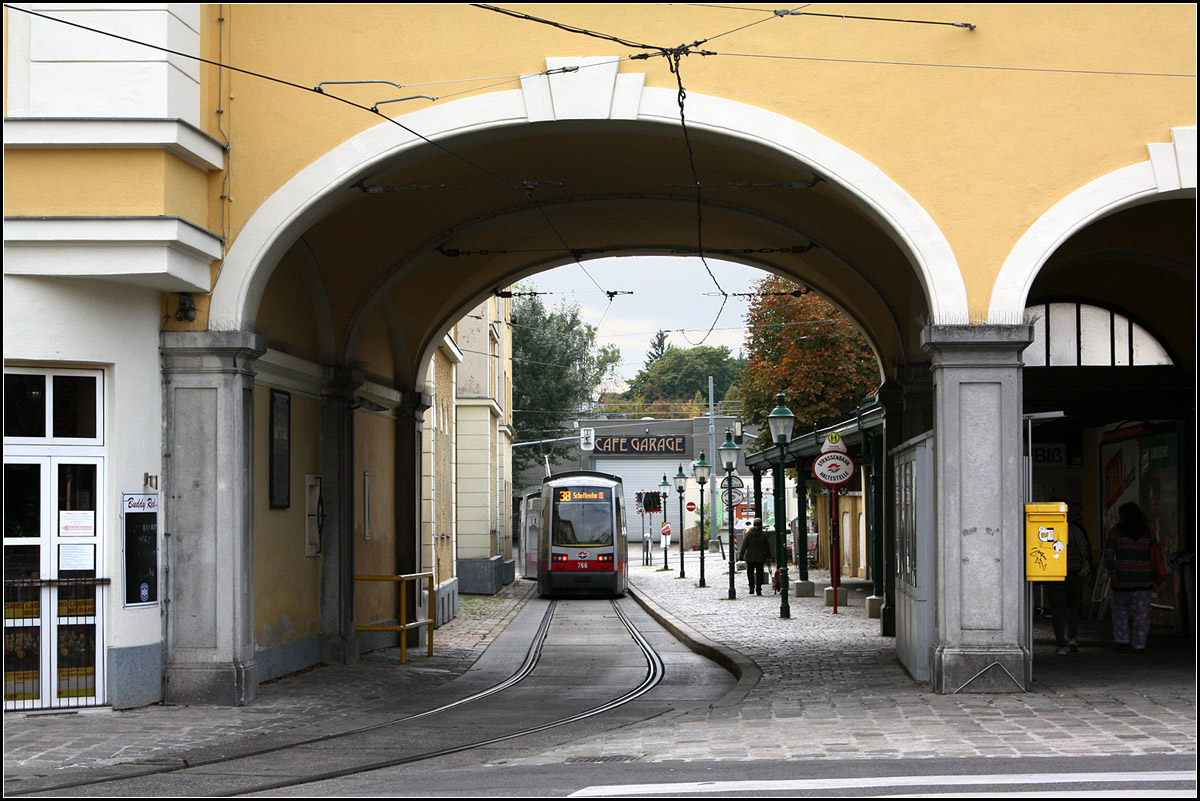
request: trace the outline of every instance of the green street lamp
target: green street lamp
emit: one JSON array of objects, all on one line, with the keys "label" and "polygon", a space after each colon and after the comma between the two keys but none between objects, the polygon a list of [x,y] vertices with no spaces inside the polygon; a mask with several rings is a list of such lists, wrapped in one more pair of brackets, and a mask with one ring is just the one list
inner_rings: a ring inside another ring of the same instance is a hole
[{"label": "green street lamp", "polygon": [[683,472],[680,464],[678,472],[674,478],[674,484],[679,496],[680,534],[680,548],[679,552],[680,566],[680,578],[686,578],[685,572],[684,547],[684,503],[683,499],[687,481],[687,476]]},{"label": "green street lamp", "polygon": [[706,461],[704,452],[702,451],[698,462],[693,465],[693,474],[700,487],[700,580],[698,586],[702,588],[706,587],[705,578],[705,553],[706,549],[705,532],[705,524],[704,489],[711,472],[711,465]]},{"label": "green street lamp", "polygon": [[776,396],[777,407],[768,415],[767,421],[771,432],[772,439],[779,449],[779,459],[775,469],[775,509],[776,551],[780,573],[780,586],[782,598],[780,613],[780,618],[790,618],[790,607],[788,597],[788,581],[787,558],[783,528],[786,524],[785,469],[786,450],[795,420],[795,416],[784,404],[785,396],[781,393]]},{"label": "green street lamp", "polygon": [[[664,474],[662,482],[660,484],[660,494],[662,499],[663,517],[663,524],[666,525],[666,502],[669,494],[670,485],[667,480],[666,474]],[[667,537],[663,543],[664,559],[664,570],[669,570],[669,537]]]},{"label": "green street lamp", "polygon": [[735,560],[733,496],[733,484],[732,477],[737,466],[740,450],[734,439],[734,435],[732,429],[727,429],[726,440],[718,449],[722,466],[726,473],[726,495],[728,515],[729,543],[729,590],[728,599],[732,600],[736,599],[735,578]]}]

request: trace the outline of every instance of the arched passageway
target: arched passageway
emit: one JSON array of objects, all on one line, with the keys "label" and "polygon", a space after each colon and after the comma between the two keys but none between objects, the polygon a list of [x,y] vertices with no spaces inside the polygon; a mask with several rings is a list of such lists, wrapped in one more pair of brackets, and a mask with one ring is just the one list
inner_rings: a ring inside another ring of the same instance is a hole
[{"label": "arched passageway", "polygon": [[[903,190],[864,159],[797,123],[728,101],[694,96],[689,100],[687,139],[682,135],[675,93],[644,88],[613,68],[598,83],[594,74],[554,76],[549,91],[572,95],[576,104],[538,119],[540,86],[455,103],[402,118],[403,126],[448,132],[425,142],[386,122],[339,147],[291,180],[263,204],[233,244],[213,292],[209,337],[257,335],[238,355],[257,359],[259,390],[254,393],[259,447],[255,474],[275,445],[260,432],[272,426],[273,396],[297,380],[311,400],[289,399],[292,420],[305,416],[320,438],[289,445],[319,478],[323,502],[322,567],[296,563],[311,588],[299,605],[264,576],[289,564],[255,544],[257,606],[231,614],[251,618],[259,653],[277,632],[283,644],[298,617],[319,632],[323,658],[350,660],[357,652],[353,607],[377,605],[379,618],[390,601],[367,600],[352,582],[367,551],[381,568],[411,574],[440,558],[419,544],[433,504],[422,481],[421,450],[438,402],[424,392],[447,334],[465,312],[516,280],[556,266],[603,256],[700,252],[760,267],[811,287],[855,319],[877,352],[884,382],[896,388],[894,439],[926,429],[932,417],[925,324],[935,322],[965,323],[965,291],[950,249],[925,212]],[[393,555],[378,541],[354,544],[361,529],[361,475],[369,472],[393,489],[389,523],[394,530]],[[264,544],[278,525],[261,485],[248,514]],[[360,399],[371,391],[396,412],[389,420],[365,414]],[[626,115],[633,93],[639,112]],[[604,290],[604,275],[599,271],[591,277]]]}]

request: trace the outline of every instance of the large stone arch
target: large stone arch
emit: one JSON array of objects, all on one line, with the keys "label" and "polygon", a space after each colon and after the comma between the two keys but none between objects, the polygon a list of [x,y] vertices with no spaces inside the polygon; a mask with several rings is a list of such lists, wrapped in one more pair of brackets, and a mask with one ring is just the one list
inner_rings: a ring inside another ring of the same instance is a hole
[{"label": "large stone arch", "polygon": [[1099,219],[1127,208],[1151,201],[1176,197],[1196,197],[1196,127],[1172,128],[1172,143],[1149,143],[1150,160],[1115,171],[1095,180],[1062,199],[1038,219],[1015,244],[997,276],[989,305],[988,322],[994,324],[1009,324],[1021,321],[1028,296],[1038,273],[1056,250],[1074,234]]},{"label": "large stone arch", "polygon": [[[618,74],[616,59],[547,59],[551,68],[585,63],[589,70],[523,79],[522,89],[498,92],[443,104],[398,117],[397,124],[383,123],[347,140],[293,177],[260,205],[230,247],[213,291],[209,322],[210,330],[247,330],[251,327],[271,270],[294,241],[310,226],[347,197],[355,180],[394,158],[446,137],[538,122],[595,119],[631,120],[654,126],[679,126],[678,96],[674,91],[644,86],[643,74]],[[693,94],[688,97],[687,118],[691,128],[753,143],[806,164],[845,192],[880,225],[910,259],[927,299],[932,323],[961,324],[968,320],[966,291],[953,250],[931,216],[898,184],[863,157],[793,119],[727,99]]]}]

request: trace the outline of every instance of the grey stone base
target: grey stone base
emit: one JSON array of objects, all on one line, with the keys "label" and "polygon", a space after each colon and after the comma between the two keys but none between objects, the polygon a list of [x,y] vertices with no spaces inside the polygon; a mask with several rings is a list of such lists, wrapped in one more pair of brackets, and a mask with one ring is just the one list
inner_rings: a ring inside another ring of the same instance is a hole
[{"label": "grey stone base", "polygon": [[516,579],[516,564],[515,560],[504,561],[502,567],[502,581],[504,585],[509,585]]},{"label": "grey stone base", "polygon": [[459,580],[455,578],[442,583],[435,588],[434,621],[435,627],[440,627],[457,616],[458,608]]},{"label": "grey stone base", "polygon": [[806,580],[794,581],[794,598],[815,597],[815,585],[812,581]]},{"label": "grey stone base", "polygon": [[961,692],[974,693],[1003,693],[1020,692],[1027,689],[1025,679],[1029,663],[1029,654],[1023,649],[1016,647],[971,648],[938,646],[932,649],[930,666],[932,687],[935,692],[949,694]]},{"label": "grey stone base", "polygon": [[176,664],[167,666],[166,677],[165,702],[198,705],[238,706],[252,702],[257,695],[259,678],[257,661],[247,663],[221,664]]},{"label": "grey stone base", "polygon": [[163,648],[161,642],[147,645],[122,648],[110,648],[107,652],[107,698],[114,709],[127,709],[155,704],[163,700]]},{"label": "grey stone base", "polygon": [[[847,603],[848,595],[845,586],[838,586],[836,599],[838,606],[845,606]],[[824,606],[834,606],[834,588],[831,586],[824,589]]]},{"label": "grey stone base", "polygon": [[456,561],[456,572],[458,580],[458,592],[468,594],[493,595],[504,586],[503,575],[504,565],[501,556],[495,556],[488,559],[461,559]]},{"label": "grey stone base", "polygon": [[882,616],[882,612],[885,600],[884,596],[879,596],[871,595],[866,600],[866,609],[868,618],[875,619],[880,619]]},{"label": "grey stone base", "polygon": [[[399,638],[402,632],[388,631],[357,631],[356,636],[360,654],[385,648],[398,647],[400,643]],[[387,626],[397,625],[396,619],[375,621],[370,625]]]},{"label": "grey stone base", "polygon": [[304,669],[323,662],[324,646],[320,638],[313,638],[255,651],[255,660],[258,665],[260,681],[269,681]]}]

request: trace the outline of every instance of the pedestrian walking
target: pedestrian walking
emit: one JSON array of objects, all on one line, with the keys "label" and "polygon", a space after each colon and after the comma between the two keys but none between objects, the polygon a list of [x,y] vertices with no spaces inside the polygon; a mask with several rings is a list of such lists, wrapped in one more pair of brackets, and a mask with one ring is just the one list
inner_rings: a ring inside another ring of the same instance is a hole
[{"label": "pedestrian walking", "polygon": [[1152,559],[1153,535],[1143,512],[1134,501],[1121,506],[1118,512],[1119,520],[1109,532],[1104,553],[1104,561],[1110,575],[1113,594],[1113,633],[1117,651],[1132,651],[1137,654],[1144,653],[1148,637],[1151,593],[1155,585],[1155,572]]},{"label": "pedestrian walking", "polygon": [[765,563],[773,560],[773,550],[769,539],[762,527],[762,522],[760,518],[755,518],[753,524],[747,533],[739,550],[739,559],[746,562],[749,585],[751,594],[762,595],[761,587],[765,583],[764,570]]},{"label": "pedestrian walking", "polygon": [[[1077,637],[1084,582],[1092,572],[1092,558],[1090,541],[1076,511],[1071,510],[1068,520],[1067,555],[1066,575],[1062,582],[1046,582],[1050,602],[1056,642],[1056,654],[1063,655],[1078,651]],[[1053,502],[1066,503],[1061,499],[1052,499]]]}]

